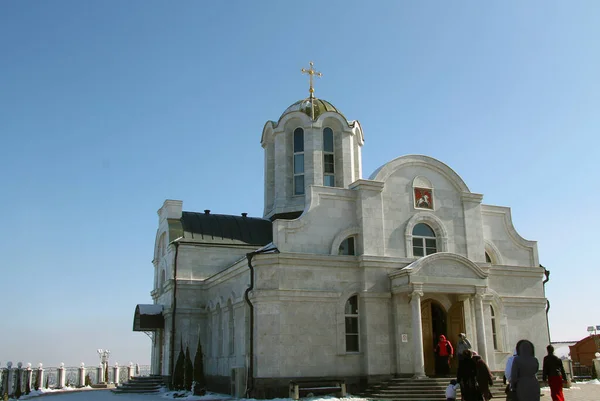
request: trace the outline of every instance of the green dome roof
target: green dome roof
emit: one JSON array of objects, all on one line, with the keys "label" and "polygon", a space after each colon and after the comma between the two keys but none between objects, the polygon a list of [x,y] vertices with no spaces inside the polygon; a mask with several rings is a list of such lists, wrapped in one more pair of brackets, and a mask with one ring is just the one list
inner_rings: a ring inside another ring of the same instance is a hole
[{"label": "green dome roof", "polygon": [[[314,119],[316,119],[322,114],[326,112],[335,112],[343,116],[343,115],[337,108],[327,101],[313,97],[312,102],[314,102]],[[311,115],[311,98],[300,100],[294,103],[285,110],[281,116],[280,119],[285,115],[289,113],[299,111],[304,113],[310,117]]]}]

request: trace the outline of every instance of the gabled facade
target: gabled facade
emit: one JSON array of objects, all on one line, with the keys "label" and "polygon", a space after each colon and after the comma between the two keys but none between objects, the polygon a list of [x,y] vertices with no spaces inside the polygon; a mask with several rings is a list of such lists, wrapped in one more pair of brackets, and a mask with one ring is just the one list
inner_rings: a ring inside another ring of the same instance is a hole
[{"label": "gabled facade", "polygon": [[540,361],[549,342],[544,289],[545,269],[539,265],[536,242],[523,239],[515,230],[509,208],[482,204],[483,195],[471,191],[459,175],[441,161],[422,155],[403,156],[386,163],[367,179],[362,178],[361,154],[364,138],[360,123],[346,119],[332,104],[312,97],[290,105],[277,122],[267,121],[260,141],[265,153],[265,203],[263,219],[182,212],[182,202],[167,200],[160,210],[154,263],[155,273],[154,303],[163,305],[164,327],[146,328],[154,331],[152,364],[154,373],[170,376],[174,355],[184,343],[194,353],[199,335],[205,355],[204,369],[213,390],[264,397],[285,395],[291,379],[311,377],[344,377],[350,388],[398,375],[421,377],[434,375],[433,351],[437,337],[443,333],[456,345],[459,333],[464,333],[493,370],[503,368],[517,341],[525,337],[535,344]]}]

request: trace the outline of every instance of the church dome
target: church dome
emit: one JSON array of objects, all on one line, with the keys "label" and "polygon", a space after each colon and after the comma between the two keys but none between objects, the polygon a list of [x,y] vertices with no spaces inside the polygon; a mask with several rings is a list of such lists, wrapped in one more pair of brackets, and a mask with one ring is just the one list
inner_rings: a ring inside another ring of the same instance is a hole
[{"label": "church dome", "polygon": [[[343,114],[334,106],[330,102],[317,98],[313,98],[312,101],[314,104],[314,119],[316,119],[322,114],[326,112],[335,112],[343,116]],[[311,98],[300,100],[294,103],[285,110],[281,115],[280,119],[287,114],[293,112],[299,111],[304,113],[310,117],[311,115]]]}]

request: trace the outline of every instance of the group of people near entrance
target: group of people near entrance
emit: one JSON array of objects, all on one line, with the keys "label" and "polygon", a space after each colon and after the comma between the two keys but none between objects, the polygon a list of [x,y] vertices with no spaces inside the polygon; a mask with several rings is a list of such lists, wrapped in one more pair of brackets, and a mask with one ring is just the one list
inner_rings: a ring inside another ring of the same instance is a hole
[{"label": "group of people near entrance", "polygon": [[[462,401],[489,401],[492,397],[489,387],[493,385],[493,376],[486,362],[474,351],[465,334],[461,332],[457,346],[458,367],[456,380],[452,380],[446,389],[446,401],[456,401],[456,391],[460,388]],[[529,340],[520,340],[517,344],[514,354],[508,358],[504,374],[506,401],[540,401],[540,388],[537,376],[539,365],[533,345]],[[554,355],[554,348],[551,344],[547,348],[548,353],[543,362],[543,381],[549,383],[552,401],[564,401],[563,386],[566,376],[561,359]],[[442,334],[435,348],[436,362],[436,375],[448,375],[450,362],[454,354],[452,345]]]}]

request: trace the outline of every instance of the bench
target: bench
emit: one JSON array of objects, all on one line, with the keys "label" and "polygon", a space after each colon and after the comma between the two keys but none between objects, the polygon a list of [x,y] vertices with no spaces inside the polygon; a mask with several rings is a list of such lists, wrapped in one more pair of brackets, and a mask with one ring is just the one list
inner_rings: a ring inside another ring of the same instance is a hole
[{"label": "bench", "polygon": [[347,395],[346,390],[346,385],[344,379],[309,379],[303,380],[290,381],[289,388],[289,397],[294,400],[299,400],[301,395],[306,395],[310,393],[330,394],[334,393],[339,397],[344,397]]}]

